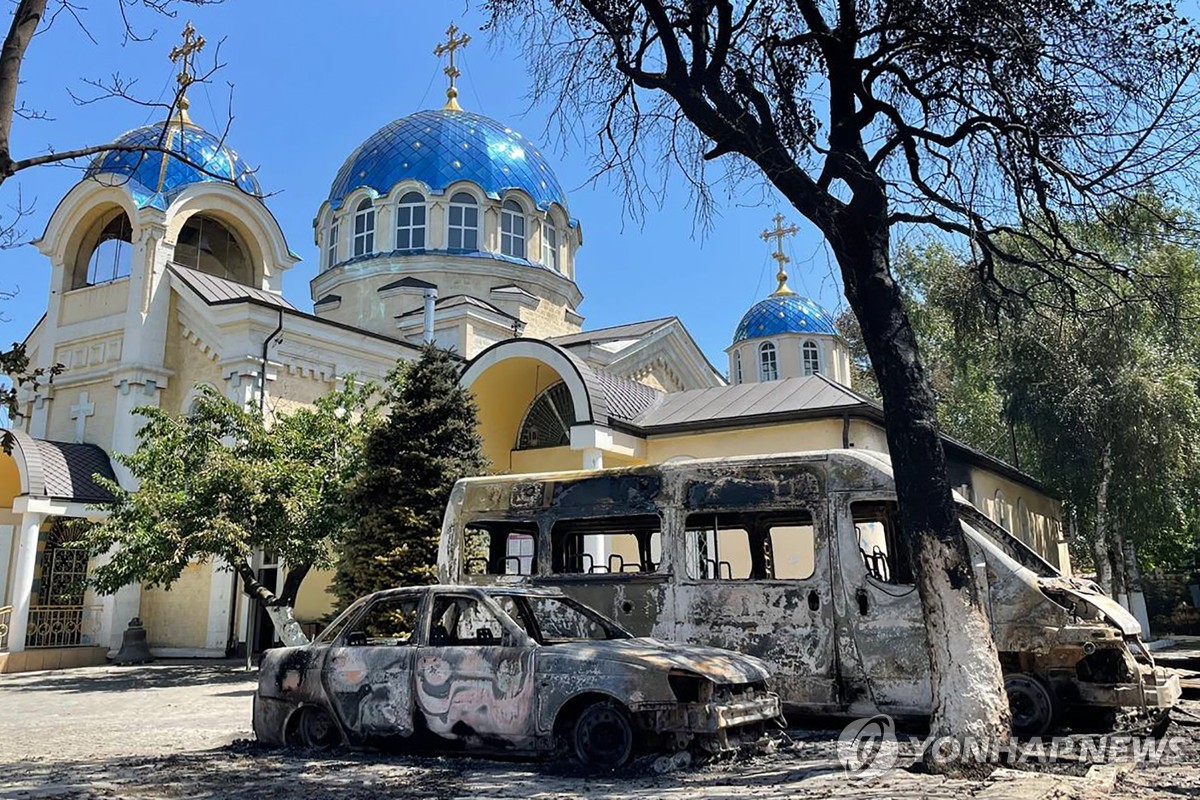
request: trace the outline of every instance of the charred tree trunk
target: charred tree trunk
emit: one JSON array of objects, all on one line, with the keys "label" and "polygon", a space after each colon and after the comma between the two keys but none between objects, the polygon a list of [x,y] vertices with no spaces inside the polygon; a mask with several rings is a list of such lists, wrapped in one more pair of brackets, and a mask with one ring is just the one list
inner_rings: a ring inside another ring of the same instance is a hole
[{"label": "charred tree trunk", "polygon": [[306,564],[290,568],[282,590],[277,594],[270,590],[259,581],[252,567],[243,559],[232,560],[238,574],[241,578],[246,594],[253,598],[261,601],[281,642],[286,646],[298,646],[308,644],[309,640],[294,617],[294,607],[300,586],[311,567]]},{"label": "charred tree trunk", "polygon": [[1114,580],[1111,555],[1109,551],[1108,513],[1109,499],[1109,490],[1112,475],[1111,452],[1110,446],[1106,445],[1101,460],[1101,474],[1096,493],[1096,507],[1093,540],[1093,553],[1095,561],[1096,579],[1102,589],[1112,596],[1114,588]]},{"label": "charred tree trunk", "polygon": [[863,212],[852,204],[828,237],[841,268],[847,298],[861,326],[884,402],[887,435],[906,540],[911,553],[928,636],[934,705],[931,732],[938,735],[1005,741],[1009,735],[1010,717],[998,656],[960,522],[951,495],[943,445],[936,418],[936,402],[919,358],[917,341],[889,267],[889,231],[885,215],[886,202],[881,193],[876,206]]},{"label": "charred tree trunk", "polygon": [[1121,552],[1126,584],[1126,590],[1129,602],[1128,609],[1139,622],[1142,628],[1142,638],[1147,641],[1152,638],[1149,626],[1149,619],[1135,545],[1129,537],[1121,536]]}]

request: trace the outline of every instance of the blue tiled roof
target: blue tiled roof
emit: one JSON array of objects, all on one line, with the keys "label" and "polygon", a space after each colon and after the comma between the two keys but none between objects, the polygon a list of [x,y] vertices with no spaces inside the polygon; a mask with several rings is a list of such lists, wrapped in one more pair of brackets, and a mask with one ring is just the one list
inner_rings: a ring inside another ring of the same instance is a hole
[{"label": "blue tiled roof", "polygon": [[524,190],[543,209],[554,202],[566,209],[565,195],[554,174],[535,144],[516,131],[492,119],[465,111],[425,110],[391,122],[370,137],[351,154],[339,171],[331,187],[328,201],[336,209],[352,190],[366,186],[384,195],[403,179],[414,179],[423,183],[433,192],[440,192],[456,181],[467,180],[476,183],[491,197],[498,198],[503,191],[512,188]]},{"label": "blue tiled roof", "polygon": [[225,181],[234,183],[248,193],[261,197],[262,191],[253,173],[243,160],[218,137],[191,123],[181,122],[177,118],[168,123],[158,123],[138,128],[119,137],[113,144],[133,146],[161,146],[186,158],[189,163],[168,153],[143,151],[106,151],[95,158],[87,170],[85,178],[104,174],[118,176],[123,179],[139,207],[152,206],[164,210],[178,192],[195,183]]},{"label": "blue tiled roof", "polygon": [[810,299],[794,294],[773,294],[757,303],[744,315],[735,332],[734,342],[786,333],[837,334],[833,317],[824,309]]}]

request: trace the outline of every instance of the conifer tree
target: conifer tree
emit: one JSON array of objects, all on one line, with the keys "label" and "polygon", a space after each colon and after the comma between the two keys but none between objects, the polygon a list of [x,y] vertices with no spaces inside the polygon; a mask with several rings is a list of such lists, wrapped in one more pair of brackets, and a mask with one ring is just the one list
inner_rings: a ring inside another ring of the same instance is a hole
[{"label": "conifer tree", "polygon": [[436,579],[436,560],[442,519],[453,485],[458,478],[480,474],[486,467],[479,436],[475,400],[458,382],[458,362],[449,352],[427,344],[418,360],[398,364],[389,375],[387,389],[388,416],[368,437],[363,467],[349,489],[351,505],[359,510],[358,526],[345,540],[333,586],[342,608],[367,593],[398,586],[433,583]]}]

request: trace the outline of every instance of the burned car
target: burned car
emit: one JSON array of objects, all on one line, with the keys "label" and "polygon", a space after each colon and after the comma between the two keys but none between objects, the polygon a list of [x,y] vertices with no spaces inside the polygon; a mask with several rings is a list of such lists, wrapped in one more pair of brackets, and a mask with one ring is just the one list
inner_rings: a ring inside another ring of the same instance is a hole
[{"label": "burned car", "polygon": [[264,655],[254,705],[254,731],[261,742],[322,748],[339,745],[408,746],[534,754],[568,750],[583,762],[604,767],[619,767],[640,750],[677,750],[694,744],[714,752],[734,748],[743,740],[760,738],[766,725],[780,717],[779,698],[765,689],[769,670],[759,659],[716,648],[667,644],[650,638],[635,638],[611,620],[553,589],[434,586],[383,591],[355,602],[309,645],[271,650]]}]

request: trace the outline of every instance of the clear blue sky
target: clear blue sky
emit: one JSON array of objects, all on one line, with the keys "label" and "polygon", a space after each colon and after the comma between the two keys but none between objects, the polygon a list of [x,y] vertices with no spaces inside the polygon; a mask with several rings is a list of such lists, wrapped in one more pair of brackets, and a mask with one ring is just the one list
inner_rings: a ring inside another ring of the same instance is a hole
[{"label": "clear blue sky", "polygon": [[[49,113],[55,121],[16,122],[13,155],[20,157],[106,141],[162,115],[118,99],[77,107],[66,92],[90,93],[82,78],[104,78],[117,71],[138,81],[135,91],[147,99],[165,98],[175,75],[166,55],[189,16],[212,47],[221,38],[224,67],[213,85],[193,89],[191,113],[195,122],[220,131],[226,119],[229,83],[234,84],[229,142],[254,167],[293,250],[304,259],[284,277],[285,295],[302,310],[312,308],[308,285],[318,262],[311,222],[343,160],[369,135],[394,118],[443,103],[445,79],[432,50],[451,20],[474,36],[462,62],[461,100],[463,107],[501,120],[541,143],[568,194],[571,213],[583,223],[585,241],[576,265],[587,329],[673,314],[680,316],[715,366],[726,370],[725,349],[744,310],[774,288],[774,266],[759,235],[780,208],[802,231],[789,244],[793,287],[835,311],[845,305],[817,232],[762,187],[748,184],[731,200],[721,191],[714,229],[703,235],[696,223],[684,179],[674,176],[661,210],[652,211],[643,227],[623,212],[619,189],[607,183],[587,184],[594,131],[581,126],[570,152],[554,147],[546,134],[547,110],[528,104],[530,82],[518,45],[492,41],[479,30],[483,17],[464,2],[317,2],[310,0],[228,0],[223,5],[194,9],[182,5],[175,21],[137,10],[133,17],[141,30],[158,29],[153,41],[123,45],[114,5],[96,2],[84,15],[95,44],[65,15],[32,43],[22,76],[21,99]],[[0,253],[0,289],[19,289],[19,296],[1,305],[0,342],[20,341],[46,309],[49,263],[29,244]],[[23,173],[0,187],[0,212],[7,218],[19,192],[35,211],[23,222],[27,241],[40,235],[57,202],[81,176],[82,164],[72,168],[43,168]]]}]

